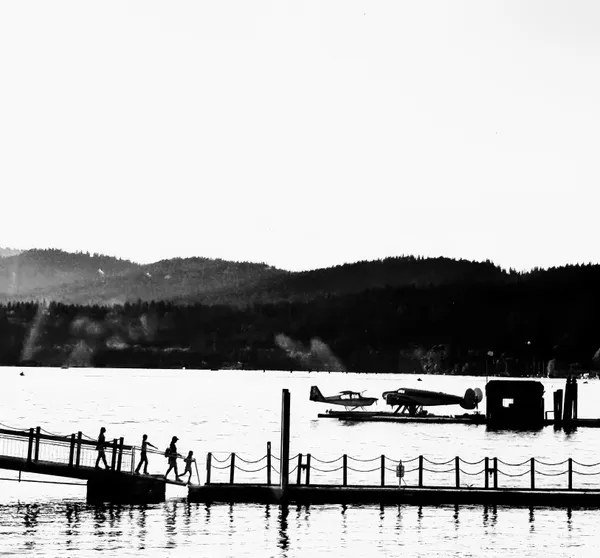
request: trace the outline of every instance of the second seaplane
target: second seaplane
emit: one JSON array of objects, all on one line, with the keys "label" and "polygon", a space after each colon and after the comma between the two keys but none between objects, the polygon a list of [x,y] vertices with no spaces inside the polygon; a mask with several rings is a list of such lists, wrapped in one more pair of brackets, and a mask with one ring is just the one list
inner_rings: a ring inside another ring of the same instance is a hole
[{"label": "second seaplane", "polygon": [[323,396],[321,392],[317,386],[312,386],[310,392],[310,400],[312,401],[344,406],[348,410],[354,410],[370,406],[377,401],[377,397],[366,397],[361,394],[365,392],[358,392],[347,390],[342,391],[335,395],[329,396]]},{"label": "second seaplane", "polygon": [[410,416],[422,416],[427,414],[422,407],[431,406],[460,405],[463,409],[470,410],[476,409],[483,398],[482,390],[478,388],[471,389],[467,389],[463,397],[461,396],[439,392],[408,388],[401,388],[393,391],[387,391],[382,394],[382,397],[388,405],[396,406],[394,413],[402,414],[406,414]]}]

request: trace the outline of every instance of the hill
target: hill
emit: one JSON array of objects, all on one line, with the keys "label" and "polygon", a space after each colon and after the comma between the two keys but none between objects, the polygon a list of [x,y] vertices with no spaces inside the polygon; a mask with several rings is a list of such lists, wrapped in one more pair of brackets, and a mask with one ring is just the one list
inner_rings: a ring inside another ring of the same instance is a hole
[{"label": "hill", "polygon": [[38,300],[51,300],[68,304],[109,304],[142,301],[169,301],[177,303],[240,306],[293,301],[307,302],[325,296],[334,296],[357,293],[371,289],[410,286],[422,287],[461,283],[504,282],[513,276],[490,262],[474,262],[444,258],[417,258],[410,256],[362,262],[303,272],[289,272],[263,264],[203,258],[175,258],[145,265],[98,254],[79,253],[73,254],[57,250],[30,250],[0,260],[0,302]]}]

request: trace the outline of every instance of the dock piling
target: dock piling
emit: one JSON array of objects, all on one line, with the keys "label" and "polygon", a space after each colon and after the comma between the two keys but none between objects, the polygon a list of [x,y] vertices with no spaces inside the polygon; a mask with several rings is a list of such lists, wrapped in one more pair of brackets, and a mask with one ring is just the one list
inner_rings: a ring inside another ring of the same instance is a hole
[{"label": "dock piling", "polygon": [[117,466],[117,471],[121,471],[122,464],[123,450],[124,442],[124,438],[120,436],[118,445]]},{"label": "dock piling", "polygon": [[571,490],[573,487],[573,462],[572,458],[568,458],[568,488]]},{"label": "dock piling", "polygon": [[309,452],[306,457],[306,463],[305,467],[306,469],[305,484],[308,486],[310,483],[310,469],[311,459],[311,455]]},{"label": "dock piling", "polygon": [[112,471],[115,471],[116,466],[117,450],[117,439],[113,439],[112,446],[112,452],[111,467],[110,467]]},{"label": "dock piling", "polygon": [[69,457],[69,467],[73,467],[74,463],[75,447],[76,441],[75,434],[71,434],[70,442]]},{"label": "dock piling", "polygon": [[535,458],[531,458],[530,461],[530,471],[531,485],[531,489],[534,490],[535,488]]},{"label": "dock piling", "polygon": [[267,445],[266,463],[267,477],[267,485],[271,485],[271,467],[272,469],[271,460],[272,456],[271,455],[271,442],[269,441],[268,440]]},{"label": "dock piling", "polygon": [[382,454],[381,457],[381,485],[382,487],[385,486],[385,455]]},{"label": "dock piling", "polygon": [[33,448],[34,440],[34,429],[30,427],[29,432],[28,447],[27,462],[30,464],[32,461]]},{"label": "dock piling", "polygon": [[296,484],[299,485],[301,484],[302,461],[302,455],[300,452],[298,455],[297,471],[297,475]]},{"label": "dock piling", "polygon": [[81,454],[82,440],[82,432],[78,430],[77,437],[77,442],[75,456],[75,467],[79,467],[80,465]]},{"label": "dock piling", "polygon": [[497,457],[494,457],[493,460],[493,488],[496,489],[498,488],[498,461]]},{"label": "dock piling", "polygon": [[484,488],[487,489],[489,488],[489,477],[491,473],[489,466],[489,458],[485,456],[484,463]]},{"label": "dock piling", "polygon": [[423,456],[419,454],[418,463],[418,485],[419,487],[423,487]]},{"label": "dock piling", "polygon": [[344,453],[342,462],[343,480],[343,486],[347,486],[347,454],[345,454]]},{"label": "dock piling", "polygon": [[282,394],[281,432],[280,463],[280,488],[283,496],[286,493],[289,482],[289,453],[290,431],[290,394],[288,389],[283,389]]},{"label": "dock piling", "polygon": [[34,456],[34,460],[37,461],[39,460],[39,453],[40,441],[41,429],[38,425],[35,430],[35,439]]}]

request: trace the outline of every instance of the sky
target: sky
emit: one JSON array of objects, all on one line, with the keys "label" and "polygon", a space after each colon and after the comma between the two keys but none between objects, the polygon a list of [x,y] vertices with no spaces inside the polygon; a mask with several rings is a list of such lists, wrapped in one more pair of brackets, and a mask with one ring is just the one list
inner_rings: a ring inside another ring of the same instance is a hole
[{"label": "sky", "polygon": [[284,269],[301,270],[401,255],[442,256],[480,261],[489,259],[503,267],[521,269],[600,261],[598,242],[600,119],[600,4],[595,0],[438,1],[374,0],[53,1],[4,0],[0,6],[0,246],[98,252],[146,263],[166,258],[198,256],[267,263]]}]

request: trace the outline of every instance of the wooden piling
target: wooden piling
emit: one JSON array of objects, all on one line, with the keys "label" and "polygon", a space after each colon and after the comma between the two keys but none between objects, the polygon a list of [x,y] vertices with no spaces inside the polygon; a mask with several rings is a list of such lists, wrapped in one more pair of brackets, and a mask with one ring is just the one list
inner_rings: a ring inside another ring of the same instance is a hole
[{"label": "wooden piling", "polygon": [[419,487],[423,487],[423,457],[421,454],[418,459],[418,485]]},{"label": "wooden piling", "polygon": [[306,469],[305,484],[308,485],[310,484],[310,473],[311,459],[311,455],[309,452],[306,457]]},{"label": "wooden piling", "polygon": [[568,488],[571,490],[573,487],[573,462],[572,458],[568,458]]},{"label": "wooden piling", "polygon": [[563,389],[559,389],[554,392],[553,408],[554,422],[554,427],[558,429],[562,427],[563,400]]},{"label": "wooden piling", "polygon": [[382,454],[381,457],[381,485],[382,487],[385,486],[385,455]]},{"label": "wooden piling", "polygon": [[280,459],[280,488],[283,494],[286,492],[289,482],[289,453],[290,431],[290,394],[288,389],[283,389],[282,394],[281,432]]},{"label": "wooden piling", "polygon": [[484,488],[487,489],[489,488],[489,476],[490,472],[489,467],[489,458],[485,456],[484,463]]},{"label": "wooden piling", "polygon": [[578,418],[578,387],[577,380],[574,376],[573,378],[572,385],[572,403],[573,401],[572,418],[575,420],[579,419]]},{"label": "wooden piling", "polygon": [[343,457],[342,462],[343,482],[343,486],[347,486],[347,454],[344,454]]},{"label": "wooden piling", "polygon": [[530,461],[530,469],[531,489],[534,490],[535,488],[535,458],[531,458]]},{"label": "wooden piling", "polygon": [[497,489],[498,487],[498,460],[495,456],[493,459],[493,488]]}]

